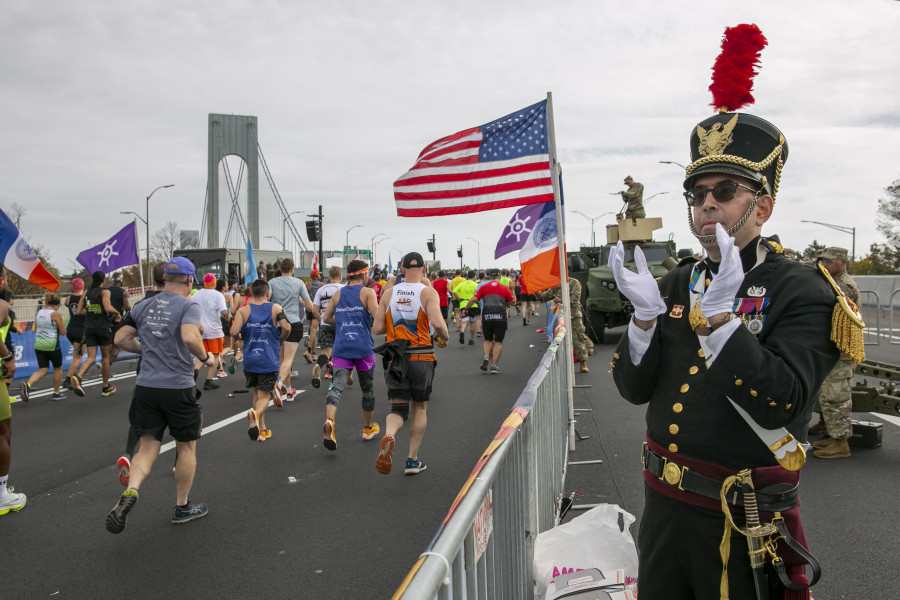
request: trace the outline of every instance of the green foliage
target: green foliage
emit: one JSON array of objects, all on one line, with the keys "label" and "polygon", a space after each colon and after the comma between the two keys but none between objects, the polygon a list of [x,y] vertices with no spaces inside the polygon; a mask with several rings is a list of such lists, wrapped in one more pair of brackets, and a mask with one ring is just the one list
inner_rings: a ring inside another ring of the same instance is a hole
[{"label": "green foliage", "polygon": [[820,244],[814,239],[797,257],[797,261],[811,266],[815,266],[815,255],[817,251],[825,248],[827,246]]},{"label": "green foliage", "polygon": [[876,275],[895,274],[900,272],[900,254],[895,247],[888,244],[881,245],[876,243],[871,245],[870,250],[868,255],[856,261],[855,275]]}]

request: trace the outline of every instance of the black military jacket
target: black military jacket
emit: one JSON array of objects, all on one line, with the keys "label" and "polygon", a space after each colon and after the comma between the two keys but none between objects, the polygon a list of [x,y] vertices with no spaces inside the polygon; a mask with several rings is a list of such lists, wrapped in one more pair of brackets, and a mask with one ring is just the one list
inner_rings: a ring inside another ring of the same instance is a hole
[{"label": "black military jacket", "polygon": [[[634,404],[649,403],[646,415],[649,438],[668,450],[737,470],[777,464],[772,453],[734,409],[726,395],[748,412],[760,426],[769,429],[784,427],[799,441],[806,441],[808,421],[819,386],[838,359],[839,352],[830,338],[831,318],[836,296],[824,278],[814,269],[786,259],[776,238],[758,239],[748,246],[751,256],[758,243],[767,250],[764,261],[748,271],[738,293],[737,311],[746,323],[734,332],[708,369],[697,335],[691,329],[688,318],[691,307],[689,284],[694,262],[684,262],[660,279],[659,288],[668,310],[659,316],[650,346],[638,366],[631,363],[628,336],[624,334],[613,357],[614,380],[623,398]],[[747,328],[752,320],[755,334]]]}]

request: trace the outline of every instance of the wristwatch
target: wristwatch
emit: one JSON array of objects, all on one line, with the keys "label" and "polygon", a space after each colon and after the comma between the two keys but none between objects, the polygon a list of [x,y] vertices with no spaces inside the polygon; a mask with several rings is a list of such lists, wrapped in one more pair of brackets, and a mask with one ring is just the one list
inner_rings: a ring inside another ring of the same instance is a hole
[{"label": "wristwatch", "polygon": [[14,355],[11,351],[9,354],[1,359],[3,362],[8,362],[13,360],[14,359]]}]

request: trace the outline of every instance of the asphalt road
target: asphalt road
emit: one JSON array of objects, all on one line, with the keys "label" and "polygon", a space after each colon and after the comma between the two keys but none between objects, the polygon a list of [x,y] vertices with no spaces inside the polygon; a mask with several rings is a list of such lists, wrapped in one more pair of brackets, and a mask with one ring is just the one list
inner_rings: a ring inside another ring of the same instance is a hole
[{"label": "asphalt road", "polygon": [[[128,406],[134,381],[128,363],[116,365],[118,394],[102,399],[97,385],[88,387],[88,397],[55,402],[35,393],[30,403],[13,404],[13,456],[11,483],[29,496],[27,508],[0,518],[0,534],[5,542],[0,598],[225,598],[256,595],[272,598],[389,598],[434,533],[469,472],[494,435],[548,345],[543,336],[512,318],[499,377],[480,372],[481,347],[460,346],[455,339],[441,351],[428,427],[420,454],[429,468],[418,476],[406,477],[399,467],[388,477],[374,472],[377,441],[362,441],[358,386],[348,388],[337,416],[338,451],[329,453],[321,444],[325,389],[313,389],[308,382],[309,367],[299,357],[296,364],[305,391],[282,409],[270,408],[268,424],[274,435],[267,443],[250,442],[246,434],[247,394],[227,395],[243,387],[241,372],[222,381],[222,389],[203,395],[205,432],[198,444],[199,465],[192,498],[210,504],[208,517],[179,527],[169,524],[174,498],[173,451],[163,452],[122,535],[110,535],[104,528],[105,516],[121,494],[115,462],[125,445]],[[896,423],[868,414],[857,414],[858,419],[884,422],[884,447],[874,450],[854,449],[851,459],[825,461],[810,457],[803,476],[802,510],[811,547],[825,571],[813,594],[817,599],[900,598],[900,583],[889,574],[900,548],[893,510],[900,488],[895,474],[900,463],[900,432]],[[644,502],[639,453],[644,434],[644,409],[627,404],[616,391],[606,365],[624,328],[611,331],[590,362],[591,374],[577,374],[575,401],[580,436],[571,461],[603,459],[603,465],[570,465],[566,485],[577,505],[601,502],[619,503],[639,519],[632,529],[636,537]],[[867,347],[871,359],[900,364],[898,346]],[[376,415],[383,427],[387,403],[383,378],[376,377]],[[408,437],[401,431],[394,459],[404,456]],[[582,512],[573,508],[567,520]]]}]

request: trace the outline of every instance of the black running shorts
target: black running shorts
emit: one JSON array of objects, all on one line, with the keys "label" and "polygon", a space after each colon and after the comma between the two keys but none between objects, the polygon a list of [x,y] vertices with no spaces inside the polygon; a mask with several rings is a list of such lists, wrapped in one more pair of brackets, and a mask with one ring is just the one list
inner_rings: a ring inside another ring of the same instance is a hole
[{"label": "black running shorts", "polygon": [[443,317],[445,321],[447,321],[449,316],[449,306],[440,306],[440,310]]},{"label": "black running shorts", "polygon": [[55,370],[61,369],[62,363],[62,353],[60,349],[49,351],[37,350],[36,348],[35,353],[39,370],[48,368],[51,363]]},{"label": "black running shorts", "polygon": [[464,309],[464,316],[468,318],[475,319],[480,315],[480,307],[477,302]]},{"label": "black running shorts", "polygon": [[86,329],[84,336],[84,345],[87,347],[108,346],[112,344],[112,335],[109,329]]},{"label": "black running shorts", "polygon": [[295,323],[291,323],[291,332],[286,341],[289,342],[299,343],[303,337],[304,328],[302,322],[297,322]]},{"label": "black running shorts", "polygon": [[152,388],[136,385],[129,413],[129,419],[132,427],[139,436],[151,435],[161,443],[166,427],[176,441],[187,442],[199,439],[202,426],[202,405],[196,400],[194,387],[182,389]]},{"label": "black running shorts", "polygon": [[492,342],[503,343],[507,330],[508,325],[506,320],[491,321],[482,319],[482,328],[484,340],[488,342]]},{"label": "black running shorts", "polygon": [[67,328],[67,332],[66,336],[69,341],[73,346],[76,344],[82,344],[84,335],[84,328],[75,329],[71,329]]},{"label": "black running shorts", "polygon": [[253,388],[268,392],[273,390],[277,381],[279,374],[278,372],[266,373],[255,373],[244,371],[246,382],[245,388]]},{"label": "black running shorts", "polygon": [[389,375],[389,370],[385,370],[385,378],[389,400],[402,400],[420,402],[427,402],[430,398],[436,365],[436,361],[412,361],[408,363],[406,373],[402,381],[398,382]]},{"label": "black running shorts", "polygon": [[333,347],[335,340],[335,327],[323,324],[319,326],[317,333],[317,342],[319,347],[324,349],[325,348]]}]

